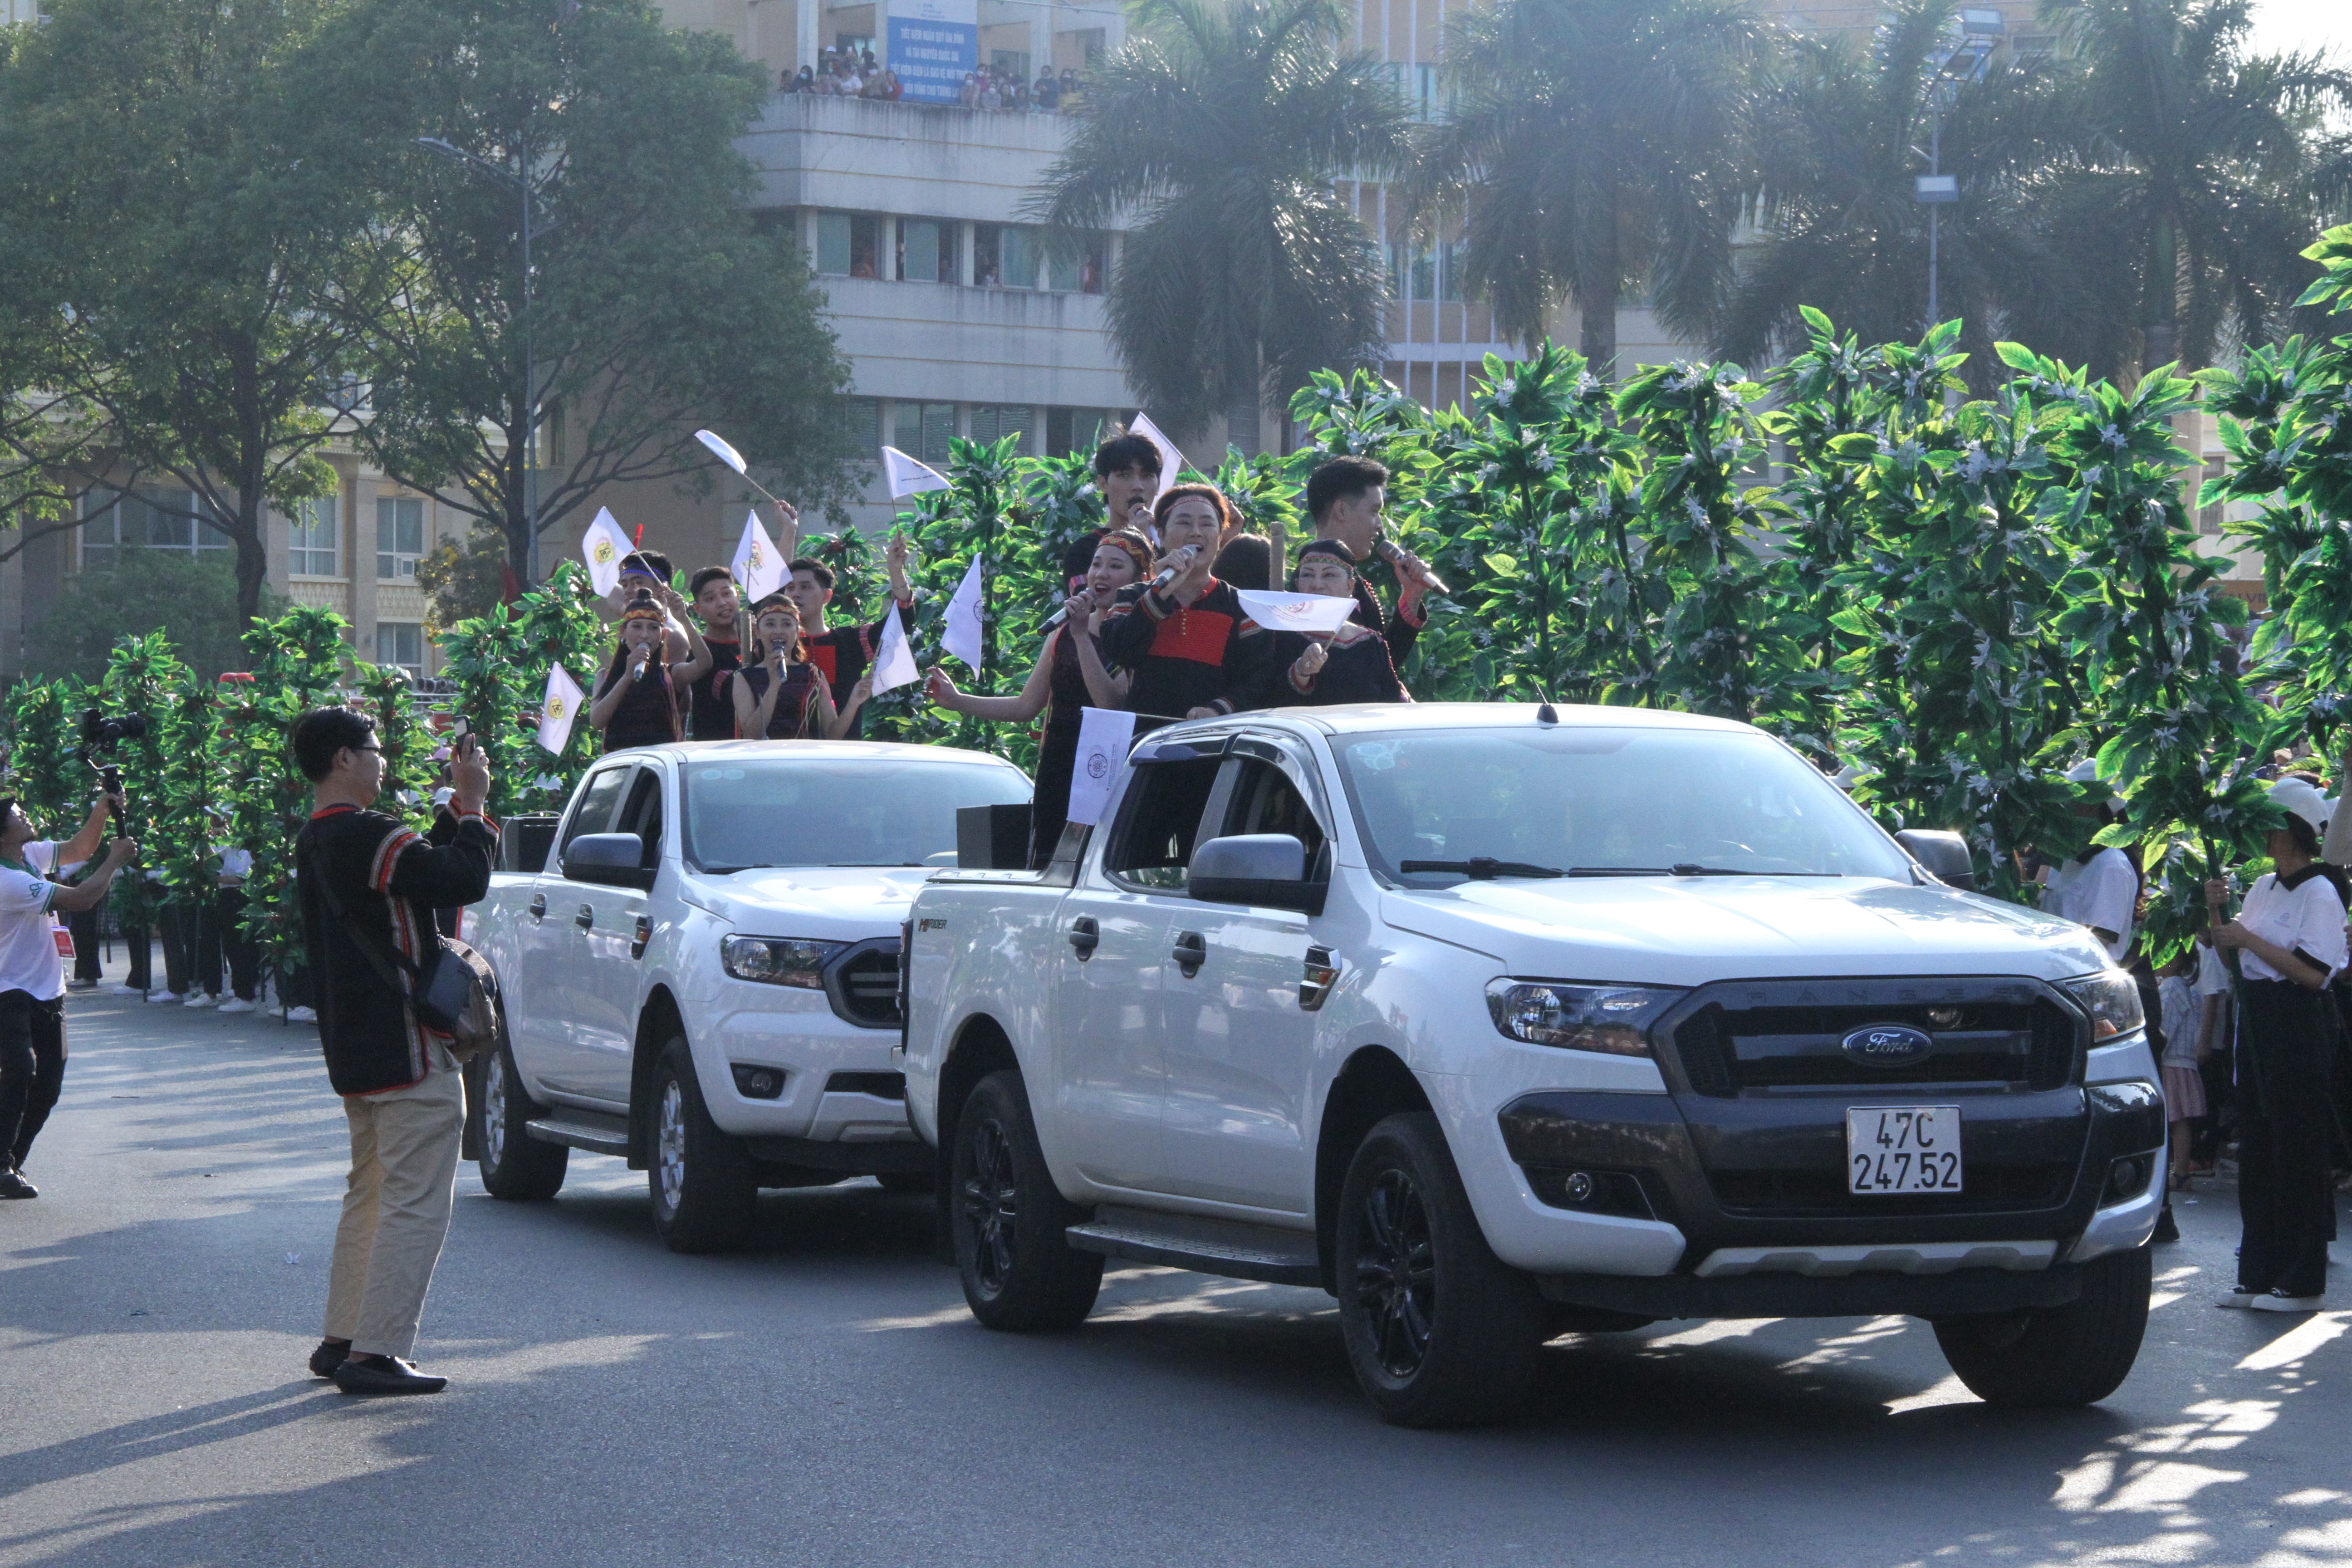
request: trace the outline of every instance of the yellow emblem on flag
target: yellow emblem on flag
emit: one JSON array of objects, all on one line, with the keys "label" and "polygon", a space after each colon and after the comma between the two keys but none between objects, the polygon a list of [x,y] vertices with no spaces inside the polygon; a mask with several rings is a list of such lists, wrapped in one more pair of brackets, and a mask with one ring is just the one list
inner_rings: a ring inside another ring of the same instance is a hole
[{"label": "yellow emblem on flag", "polygon": [[551,696],[547,704],[545,715],[548,720],[561,720],[566,712],[564,700],[559,696]]},{"label": "yellow emblem on flag", "polygon": [[611,542],[607,539],[599,538],[594,543],[592,552],[592,557],[595,564],[603,565],[611,563],[615,558],[616,552]]}]

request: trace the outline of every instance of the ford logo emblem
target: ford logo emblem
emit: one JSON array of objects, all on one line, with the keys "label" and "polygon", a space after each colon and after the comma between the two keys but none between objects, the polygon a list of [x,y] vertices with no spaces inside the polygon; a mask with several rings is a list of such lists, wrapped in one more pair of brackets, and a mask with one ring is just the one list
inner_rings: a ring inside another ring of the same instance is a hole
[{"label": "ford logo emblem", "polygon": [[1846,1057],[1865,1066],[1891,1068],[1912,1066],[1927,1058],[1936,1049],[1933,1037],[1919,1028],[1897,1024],[1866,1026],[1846,1035],[1840,1045]]}]

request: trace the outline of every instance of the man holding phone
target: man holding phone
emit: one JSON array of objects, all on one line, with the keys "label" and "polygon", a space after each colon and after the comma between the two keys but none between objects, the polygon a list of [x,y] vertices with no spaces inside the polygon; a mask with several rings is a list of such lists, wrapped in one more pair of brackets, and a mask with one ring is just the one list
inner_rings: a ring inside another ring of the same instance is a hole
[{"label": "man holding phone", "polygon": [[292,732],[295,759],[313,785],[315,809],[296,845],[297,883],[326,1066],[349,1122],[352,1161],[331,1265],[324,1336],[309,1366],[349,1394],[439,1393],[447,1380],[419,1372],[410,1362],[425,1294],[449,1226],[465,1110],[464,1085],[447,1037],[424,1026],[410,1005],[399,959],[422,966],[436,950],[435,910],[478,902],[488,891],[497,840],[483,814],[490,776],[476,737],[458,735],[450,755],[452,798],[427,837],[373,808],[383,784],[383,763],[372,719],[346,708],[320,708],[303,716]]}]

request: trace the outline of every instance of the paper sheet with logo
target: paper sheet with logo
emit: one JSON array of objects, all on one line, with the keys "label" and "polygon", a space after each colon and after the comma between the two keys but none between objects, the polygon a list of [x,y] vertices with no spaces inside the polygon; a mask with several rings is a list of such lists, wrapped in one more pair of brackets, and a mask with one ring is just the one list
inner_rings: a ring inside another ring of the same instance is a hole
[{"label": "paper sheet with logo", "polygon": [[1134,737],[1135,712],[1085,707],[1083,710],[1069,798],[1068,821],[1089,826],[1097,825],[1117,779],[1127,765]]},{"label": "paper sheet with logo", "polygon": [[1329,595],[1241,590],[1236,593],[1244,611],[1253,622],[1266,629],[1312,634],[1330,634],[1346,623],[1355,607],[1354,599]]}]

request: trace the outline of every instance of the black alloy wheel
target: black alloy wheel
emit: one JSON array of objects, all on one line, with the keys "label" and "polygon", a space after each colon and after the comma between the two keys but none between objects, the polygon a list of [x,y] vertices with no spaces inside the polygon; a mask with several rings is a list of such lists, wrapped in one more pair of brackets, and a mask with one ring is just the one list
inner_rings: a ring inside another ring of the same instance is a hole
[{"label": "black alloy wheel", "polygon": [[1055,1187],[1035,1133],[1021,1073],[1008,1068],[989,1075],[977,1085],[956,1119],[947,1203],[954,1253],[968,1307],[987,1328],[1022,1331],[1075,1327],[1089,1314],[1099,1289],[1103,1258],[1069,1247],[1066,1228],[1085,1217]]},{"label": "black alloy wheel", "polygon": [[1419,1188],[1408,1172],[1394,1168],[1383,1171],[1362,1197],[1360,1248],[1353,1271],[1360,1305],[1373,1332],[1373,1354],[1384,1371],[1399,1380],[1412,1377],[1427,1356],[1436,1299],[1436,1275],[1428,1220]]}]

